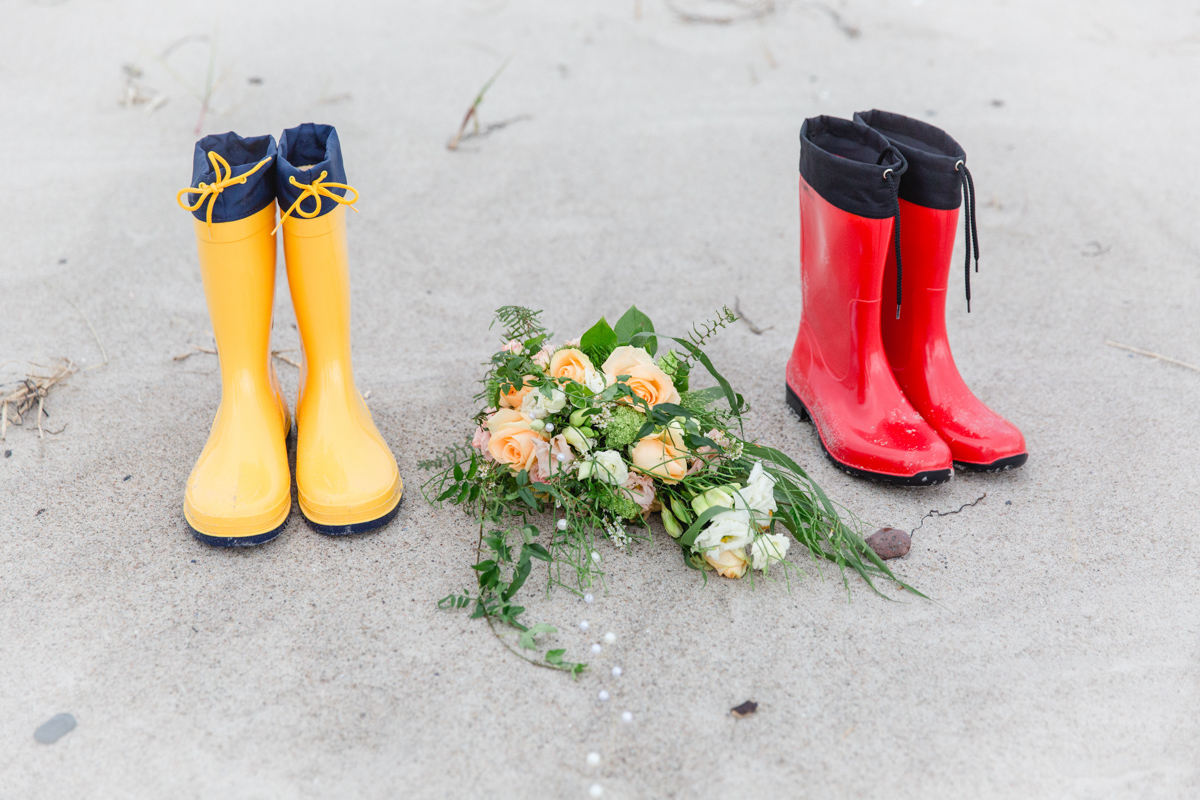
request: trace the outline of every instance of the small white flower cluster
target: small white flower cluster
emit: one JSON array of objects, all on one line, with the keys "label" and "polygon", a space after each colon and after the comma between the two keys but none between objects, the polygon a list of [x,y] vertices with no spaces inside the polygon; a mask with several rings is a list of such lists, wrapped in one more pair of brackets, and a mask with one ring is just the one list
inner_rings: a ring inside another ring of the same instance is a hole
[{"label": "small white flower cluster", "polygon": [[725,432],[714,429],[708,432],[706,436],[722,448],[724,457],[731,459],[737,459],[741,457],[744,449],[742,443],[731,438]]},{"label": "small white flower cluster", "polygon": [[625,527],[619,523],[614,521],[608,521],[605,525],[605,532],[611,541],[617,546],[623,548],[627,546],[630,542],[630,537]]},{"label": "small white flower cluster", "polygon": [[589,423],[591,427],[597,430],[605,430],[613,420],[612,406],[609,404],[605,404],[600,407],[599,413],[590,417]]}]

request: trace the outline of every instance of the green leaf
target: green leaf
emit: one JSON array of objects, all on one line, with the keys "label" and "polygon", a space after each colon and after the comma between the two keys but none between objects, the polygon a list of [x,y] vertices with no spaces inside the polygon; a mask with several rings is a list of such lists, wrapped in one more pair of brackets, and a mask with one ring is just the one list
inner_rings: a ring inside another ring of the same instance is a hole
[{"label": "green leaf", "polygon": [[589,357],[598,369],[618,345],[618,337],[606,320],[603,316],[594,326],[584,333],[581,339],[580,349]]},{"label": "green leaf", "polygon": [[524,649],[536,649],[535,637],[540,634],[545,633],[554,633],[558,630],[553,626],[546,623],[538,623],[529,628],[521,633],[519,639],[519,646]]},{"label": "green leaf", "polygon": [[713,506],[708,509],[694,522],[687,529],[678,540],[681,546],[691,547],[704,526],[718,514],[731,510],[730,508],[717,506]]},{"label": "green leaf", "polygon": [[530,573],[531,569],[531,561],[523,554],[514,572],[513,577],[507,588],[502,592],[501,597],[506,601],[512,598],[515,594],[523,585]]},{"label": "green leaf", "polygon": [[555,649],[547,652],[546,655],[546,662],[555,666],[562,666],[563,662],[563,657],[565,653],[565,649]]},{"label": "green leaf", "polygon": [[653,336],[654,330],[653,324],[649,317],[642,312],[635,306],[631,306],[620,319],[617,324],[615,330],[618,345],[629,344],[643,347],[652,356],[657,352],[657,339]]},{"label": "green leaf", "polygon": [[537,543],[533,543],[526,546],[525,551],[531,557],[547,562],[551,562],[552,558],[548,550],[543,546]]}]

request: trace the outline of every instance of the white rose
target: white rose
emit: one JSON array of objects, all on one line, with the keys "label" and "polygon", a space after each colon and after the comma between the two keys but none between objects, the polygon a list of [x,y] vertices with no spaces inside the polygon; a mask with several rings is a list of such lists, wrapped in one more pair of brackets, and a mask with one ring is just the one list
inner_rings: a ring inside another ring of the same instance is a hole
[{"label": "white rose", "polygon": [[622,487],[628,480],[629,475],[628,468],[621,456],[616,451],[608,450],[599,452],[582,464],[579,470],[579,478],[582,480],[590,478]]},{"label": "white rose", "polygon": [[601,372],[590,368],[585,370],[583,383],[589,390],[595,394],[602,393],[607,386],[607,377]]},{"label": "white rose", "polygon": [[783,534],[761,534],[755,537],[752,548],[752,569],[760,571],[766,569],[770,564],[783,560],[790,545],[790,538]]},{"label": "white rose", "polygon": [[765,472],[761,462],[756,462],[751,472],[745,487],[739,490],[733,499],[735,509],[746,510],[752,513],[755,521],[761,528],[769,527],[771,514],[778,510],[774,494],[775,479]]},{"label": "white rose", "polygon": [[720,513],[714,517],[695,539],[694,549],[700,552],[714,553],[747,547],[753,540],[755,534],[751,527],[749,513],[745,510],[735,510]]},{"label": "white rose", "polygon": [[549,415],[557,413],[566,406],[566,394],[559,389],[551,389],[551,397],[546,397],[539,388],[527,393],[522,401],[521,412],[534,419],[541,419]]}]

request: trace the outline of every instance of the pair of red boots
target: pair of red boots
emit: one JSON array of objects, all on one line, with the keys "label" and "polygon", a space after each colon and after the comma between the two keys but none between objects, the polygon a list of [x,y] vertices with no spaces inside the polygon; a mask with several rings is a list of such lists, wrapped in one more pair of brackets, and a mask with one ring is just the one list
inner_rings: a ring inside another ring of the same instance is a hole
[{"label": "pair of red boots", "polygon": [[802,322],[787,370],[787,402],[800,416],[814,421],[823,450],[836,465],[851,474],[898,486],[930,486],[950,480],[953,467],[990,473],[1020,467],[1028,458],[1021,431],[977,400],[961,378],[949,347],[945,323],[945,301],[960,204],[964,209],[967,261],[965,269],[968,312],[970,305],[970,256],[979,257],[974,215],[974,189],[961,146],[943,131],[924,122],[879,110],[855,114],[853,121],[823,116],[806,120],[801,130],[800,187]]}]

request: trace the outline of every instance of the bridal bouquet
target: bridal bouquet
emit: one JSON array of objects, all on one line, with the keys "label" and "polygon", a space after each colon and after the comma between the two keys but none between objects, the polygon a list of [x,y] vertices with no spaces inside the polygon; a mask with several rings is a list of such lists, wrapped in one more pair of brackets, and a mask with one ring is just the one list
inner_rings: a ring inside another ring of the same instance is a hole
[{"label": "bridal bouquet", "polygon": [[[555,345],[540,322],[541,311],[506,306],[496,311],[504,342],[487,365],[472,443],[452,448],[420,466],[435,472],[424,488],[429,500],[462,505],[477,515],[481,523],[476,565],[477,590],[442,598],[441,607],[473,608],[473,615],[514,628],[521,650],[539,650],[536,636],[556,630],[547,624],[526,625],[514,597],[531,573],[533,560],[549,562],[549,583],[582,594],[603,576],[601,541],[623,549],[651,535],[654,518],[679,547],[687,567],[733,580],[773,575],[798,569],[786,556],[794,540],[812,557],[854,569],[873,589],[872,576],[882,575],[904,586],[855,531],[841,519],[834,504],[795,461],[779,451],[743,438],[742,417],[749,408],[702,351],[705,343],[736,318],[728,309],[679,338],[660,334],[646,315],[633,306],[612,326],[603,318],[577,339]],[[563,660],[565,650],[551,650],[542,658],[523,657],[541,665],[578,672],[586,665]],[[703,389],[693,386],[701,369],[717,384]]]}]

